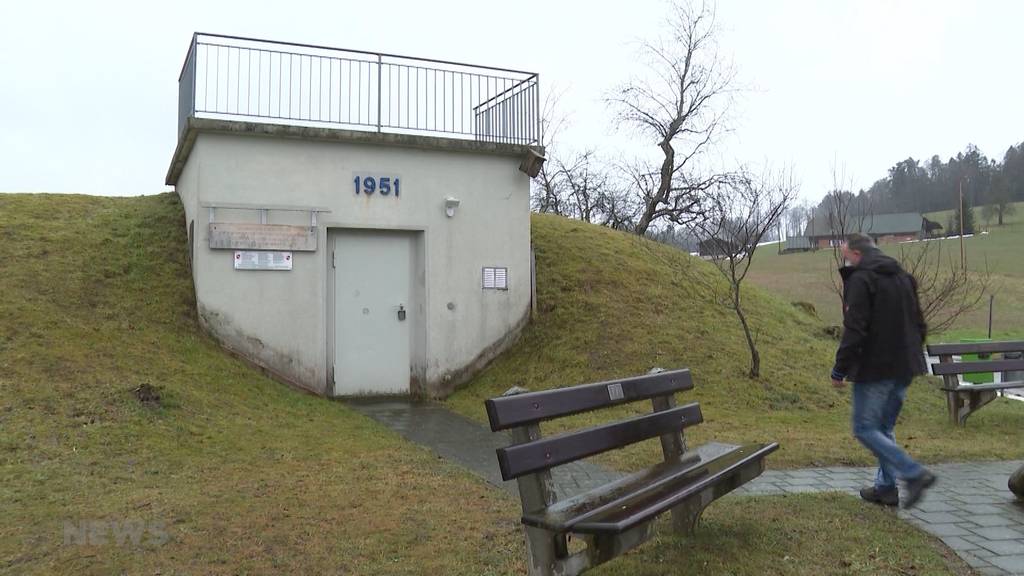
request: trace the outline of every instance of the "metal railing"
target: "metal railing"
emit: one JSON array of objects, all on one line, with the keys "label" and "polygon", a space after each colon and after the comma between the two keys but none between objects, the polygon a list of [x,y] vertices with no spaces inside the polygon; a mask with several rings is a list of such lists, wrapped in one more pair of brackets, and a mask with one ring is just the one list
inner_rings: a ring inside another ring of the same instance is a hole
[{"label": "metal railing", "polygon": [[189,117],[235,119],[305,126],[321,126],[395,133],[439,135],[474,140],[532,145],[540,142],[538,74],[491,67],[327,47],[211,34],[194,33],[179,79],[179,139],[183,134]]}]

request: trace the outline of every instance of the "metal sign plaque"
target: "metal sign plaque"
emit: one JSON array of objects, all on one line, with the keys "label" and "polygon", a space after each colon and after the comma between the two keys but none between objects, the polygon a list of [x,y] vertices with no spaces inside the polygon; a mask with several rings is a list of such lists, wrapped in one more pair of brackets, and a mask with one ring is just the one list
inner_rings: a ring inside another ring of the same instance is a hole
[{"label": "metal sign plaque", "polygon": [[209,234],[210,248],[215,249],[315,251],[317,247],[317,228],[304,226],[217,222],[209,224]]},{"label": "metal sign plaque", "polygon": [[613,401],[624,399],[624,395],[621,383],[607,385],[607,389],[609,394],[609,399]]},{"label": "metal sign plaque", "polygon": [[268,251],[235,251],[233,261],[235,270],[292,270],[292,252]]}]

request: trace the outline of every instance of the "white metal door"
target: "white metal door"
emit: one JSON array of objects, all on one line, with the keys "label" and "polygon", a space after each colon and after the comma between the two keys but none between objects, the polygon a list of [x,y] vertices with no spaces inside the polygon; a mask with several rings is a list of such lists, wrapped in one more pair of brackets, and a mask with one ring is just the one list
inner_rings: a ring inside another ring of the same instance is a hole
[{"label": "white metal door", "polygon": [[410,338],[414,316],[411,311],[412,234],[384,231],[338,231],[334,238],[335,314],[334,365],[336,395],[380,394],[408,393],[410,380]]}]

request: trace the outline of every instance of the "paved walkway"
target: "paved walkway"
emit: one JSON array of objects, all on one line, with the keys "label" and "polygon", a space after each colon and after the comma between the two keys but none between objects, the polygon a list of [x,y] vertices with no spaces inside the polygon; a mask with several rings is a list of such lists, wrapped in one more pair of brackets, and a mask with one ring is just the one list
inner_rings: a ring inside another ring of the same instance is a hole
[{"label": "paved walkway", "polygon": [[[509,445],[508,434],[493,433],[484,426],[450,410],[437,403],[416,403],[401,399],[349,401],[349,406],[392,429],[411,441],[426,446],[439,455],[466,468],[492,484],[518,496],[516,481],[503,482],[496,460],[495,449]],[[603,485],[619,477],[618,473],[587,462],[576,462],[556,468],[552,473],[557,495],[561,498]]]},{"label": "paved walkway", "polygon": [[[970,565],[984,575],[1024,575],[1024,505],[1017,503],[1007,488],[1007,478],[1023,462],[946,463],[931,467],[940,480],[912,511],[900,510],[898,516],[941,539]],[[400,398],[376,401],[351,401],[351,407],[390,428],[412,441],[428,447],[439,455],[472,471],[487,481],[516,494],[516,482],[503,482],[498,471],[494,449],[507,444],[507,435],[492,433],[485,427],[434,403],[414,403]],[[873,468],[828,467],[791,470],[770,470],[734,493],[756,495],[833,491],[855,494],[859,488],[873,482]],[[578,462],[554,469],[553,478],[560,498],[604,484],[618,477],[618,473],[587,462]]]},{"label": "paved walkway", "polygon": [[[984,575],[1024,574],[1024,506],[1016,501],[1007,487],[1008,478],[1023,462],[999,462],[943,464],[930,466],[940,480],[912,510],[899,510],[900,517],[941,539],[971,566]],[[770,471],[735,492],[741,494],[760,495],[809,492],[838,491],[856,494],[860,487],[870,485],[874,476],[874,468],[848,468],[834,467]]]}]

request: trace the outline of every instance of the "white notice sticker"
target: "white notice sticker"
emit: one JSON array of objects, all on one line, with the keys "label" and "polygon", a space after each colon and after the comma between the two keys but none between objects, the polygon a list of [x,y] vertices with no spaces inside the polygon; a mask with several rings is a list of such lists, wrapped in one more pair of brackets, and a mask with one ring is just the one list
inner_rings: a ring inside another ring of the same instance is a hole
[{"label": "white notice sticker", "polygon": [[608,390],[609,395],[609,399],[612,401],[620,400],[624,398],[623,390],[620,382],[606,386]]},{"label": "white notice sticker", "polygon": [[292,252],[270,251],[235,251],[233,261],[234,269],[239,270],[292,270]]}]

